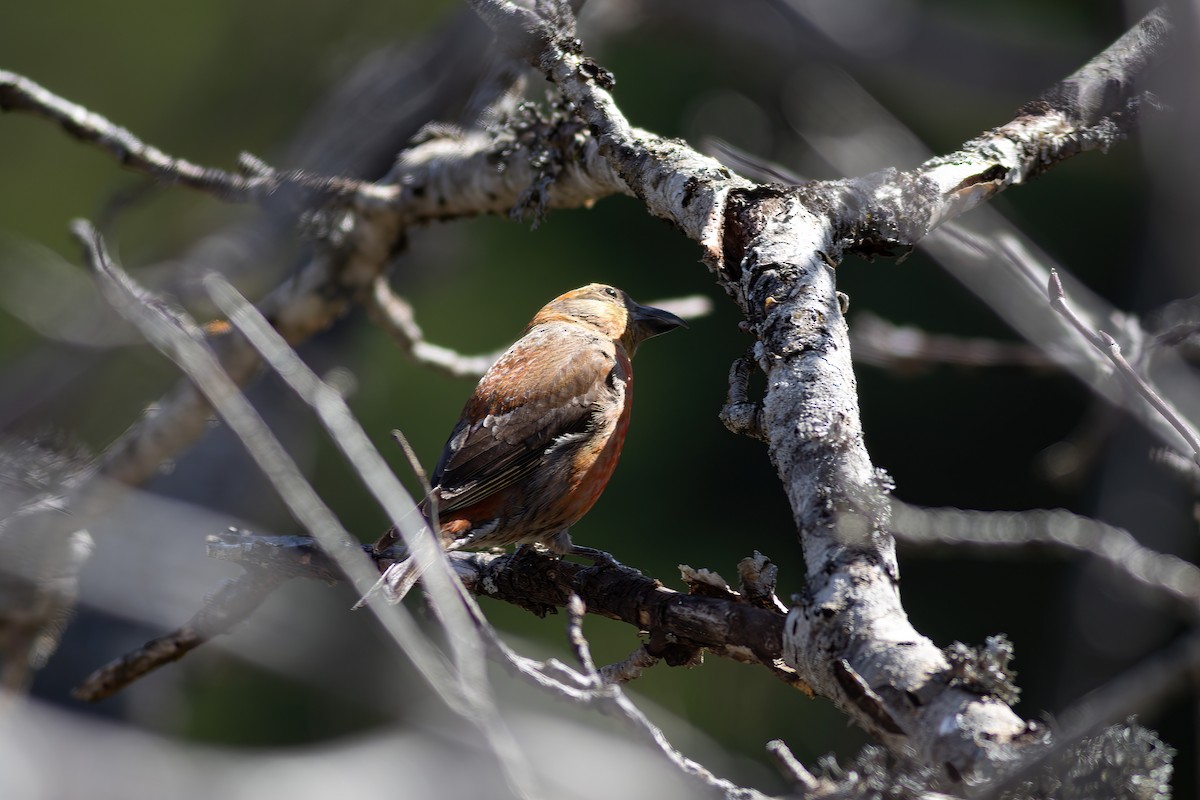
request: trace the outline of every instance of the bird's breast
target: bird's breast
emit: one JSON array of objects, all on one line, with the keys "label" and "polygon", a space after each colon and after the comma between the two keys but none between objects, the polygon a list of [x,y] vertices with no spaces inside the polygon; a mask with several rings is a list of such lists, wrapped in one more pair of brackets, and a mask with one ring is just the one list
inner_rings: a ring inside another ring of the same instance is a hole
[{"label": "bird's breast", "polygon": [[632,373],[627,356],[622,353],[616,362],[611,383],[613,391],[610,399],[596,410],[594,431],[572,456],[565,507],[572,523],[586,514],[599,498],[615,470],[629,426],[632,394]]}]

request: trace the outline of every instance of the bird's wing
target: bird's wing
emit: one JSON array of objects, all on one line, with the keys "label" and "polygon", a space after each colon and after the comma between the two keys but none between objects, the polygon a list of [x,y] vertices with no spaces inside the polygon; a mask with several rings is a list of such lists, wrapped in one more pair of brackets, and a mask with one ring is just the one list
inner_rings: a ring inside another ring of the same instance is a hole
[{"label": "bird's wing", "polygon": [[468,402],[435,468],[433,483],[439,499],[439,512],[451,512],[471,505],[521,480],[536,469],[548,447],[565,437],[584,437],[597,403],[614,392],[610,379],[616,362],[614,345],[609,341],[558,330],[542,331],[535,328],[505,353],[487,373]]}]

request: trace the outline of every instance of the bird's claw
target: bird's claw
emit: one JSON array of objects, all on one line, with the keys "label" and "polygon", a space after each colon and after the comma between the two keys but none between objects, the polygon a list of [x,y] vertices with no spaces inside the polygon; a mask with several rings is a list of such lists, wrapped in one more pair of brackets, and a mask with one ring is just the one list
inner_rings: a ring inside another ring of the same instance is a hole
[{"label": "bird's claw", "polygon": [[609,553],[598,549],[579,545],[573,545],[567,553],[591,560],[595,566],[602,566],[606,567],[619,568],[624,566],[617,559]]}]

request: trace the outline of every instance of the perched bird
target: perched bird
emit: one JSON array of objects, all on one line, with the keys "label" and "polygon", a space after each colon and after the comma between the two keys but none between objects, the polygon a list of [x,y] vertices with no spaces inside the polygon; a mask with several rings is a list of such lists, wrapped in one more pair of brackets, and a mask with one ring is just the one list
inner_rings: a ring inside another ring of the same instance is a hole
[{"label": "perched bird", "polygon": [[[631,358],[641,341],[685,325],[682,319],[665,310],[637,304],[625,292],[604,284],[591,284],[556,297],[536,314],[522,335],[487,371],[467,402],[432,474],[430,496],[420,506],[428,518],[436,506],[442,546],[451,549],[539,543],[560,554],[573,551],[568,531],[596,502],[614,471],[628,429],[632,395]],[[394,531],[379,542],[377,550],[396,540]]]}]

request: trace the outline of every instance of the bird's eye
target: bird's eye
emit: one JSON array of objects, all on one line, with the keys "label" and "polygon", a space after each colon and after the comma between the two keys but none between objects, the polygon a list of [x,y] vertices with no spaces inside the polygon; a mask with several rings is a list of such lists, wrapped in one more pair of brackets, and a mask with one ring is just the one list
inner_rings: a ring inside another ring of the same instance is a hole
[{"label": "bird's eye", "polygon": [[603,292],[610,297],[614,298],[618,298],[618,293],[614,288],[610,287],[606,287]]}]

